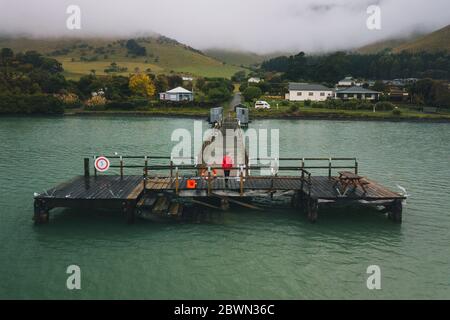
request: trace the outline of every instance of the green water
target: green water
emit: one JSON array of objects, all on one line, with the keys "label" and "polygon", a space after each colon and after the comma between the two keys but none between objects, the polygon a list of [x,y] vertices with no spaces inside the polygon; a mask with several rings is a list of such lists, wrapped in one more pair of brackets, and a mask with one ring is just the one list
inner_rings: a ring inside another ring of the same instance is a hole
[{"label": "green water", "polygon": [[[450,126],[445,124],[333,121],[254,121],[253,128],[280,128],[281,156],[357,156],[360,162],[360,173],[374,178],[398,192],[397,184],[405,187],[410,195],[404,210],[404,223],[399,227],[372,210],[339,209],[321,211],[317,225],[309,224],[304,216],[285,206],[281,206],[261,212],[234,209],[210,223],[156,223],[141,221],[128,226],[119,213],[99,211],[54,210],[49,225],[35,227],[32,223],[33,193],[50,187],[82,172],[82,157],[99,153],[144,154],[168,154],[172,146],[170,135],[174,128],[193,128],[193,119],[177,119],[125,117],[106,118],[14,118],[0,118],[0,244],[0,298],[150,298],[170,299],[179,298],[273,298],[277,299],[334,298],[450,298],[450,152]],[[366,286],[366,267],[373,264],[379,265],[382,273],[382,290],[368,290]],[[74,263],[81,267],[81,290],[70,291],[66,289],[66,267]]]}]

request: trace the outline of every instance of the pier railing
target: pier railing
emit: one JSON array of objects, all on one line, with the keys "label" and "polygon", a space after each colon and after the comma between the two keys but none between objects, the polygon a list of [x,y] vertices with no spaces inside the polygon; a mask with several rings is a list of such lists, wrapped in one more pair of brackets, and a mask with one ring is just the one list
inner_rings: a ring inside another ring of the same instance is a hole
[{"label": "pier railing", "polygon": [[[336,157],[323,158],[315,157],[294,157],[272,158],[269,157],[265,158],[251,158],[247,160],[245,164],[240,164],[236,167],[231,168],[231,170],[239,170],[244,168],[246,176],[250,176],[249,173],[250,169],[273,169],[275,175],[280,171],[303,171],[316,169],[328,171],[328,176],[331,177],[333,170],[352,170],[358,175],[358,162],[356,158]],[[105,156],[109,159],[119,160],[119,163],[110,165],[110,168],[118,168],[123,178],[125,168],[142,168],[147,176],[149,170],[156,171],[163,171],[170,170],[171,177],[176,167],[179,170],[196,170],[208,168],[217,170],[223,168],[220,166],[207,166],[203,164],[198,164],[196,158],[190,157],[149,156],[120,156],[116,155],[112,156]],[[90,170],[89,165],[89,158],[85,158],[84,162],[85,175],[89,175]],[[182,160],[195,163],[193,165],[178,165],[174,164],[175,160]],[[143,164],[126,164],[125,160],[144,160]],[[271,165],[251,165],[253,161],[259,162],[264,161],[271,161]],[[169,164],[151,164],[151,160],[167,161]],[[288,162],[298,162],[298,165],[284,165]],[[97,175],[98,173],[94,165],[94,175]],[[351,164],[340,164],[343,162],[351,162]],[[340,162],[338,165],[334,162]]]},{"label": "pier railing", "polygon": [[[181,160],[196,161],[196,159],[187,157],[148,156],[118,156],[105,156],[109,159],[119,160],[119,164],[111,164],[109,168],[118,168],[120,171],[120,176],[123,177],[126,168],[143,170],[143,181],[145,190],[146,181],[151,177],[149,172],[169,171],[169,176],[174,183],[176,193],[178,193],[182,176],[180,176],[180,171],[197,171],[195,178],[200,179],[205,181],[207,185],[208,194],[212,194],[212,179],[227,179],[224,177],[218,177],[212,173],[217,170],[223,170],[223,167],[218,165],[212,166],[205,166],[204,164],[184,165],[175,165],[173,160]],[[276,172],[273,166],[269,165],[248,165],[244,164],[228,168],[228,170],[237,170],[239,181],[241,196],[244,192],[244,183],[246,179],[270,179],[270,189],[274,189],[274,182],[277,180],[296,179],[301,181],[301,190],[306,184],[310,194],[311,184],[311,174],[306,168],[303,161],[301,166],[276,166]],[[254,170],[269,169],[272,175],[266,176],[253,176],[248,174],[250,169]],[[125,164],[125,159],[144,159],[144,164]],[[89,158],[84,158],[84,170],[85,176],[90,176],[89,162]],[[295,171],[299,175],[289,176],[278,176],[279,171]],[[151,164],[150,160],[170,160],[168,164]],[[94,167],[94,175],[97,176],[98,172]],[[291,160],[294,158],[285,158]],[[283,158],[280,160],[286,160]]]},{"label": "pier railing", "polygon": [[[246,160],[247,164],[242,164],[229,168],[229,170],[237,171],[239,180],[240,190],[242,196],[244,192],[244,183],[246,179],[269,179],[272,190],[276,180],[287,179],[300,179],[301,183],[301,190],[306,186],[310,193],[311,186],[311,172],[307,170],[328,170],[328,178],[331,178],[333,170],[352,170],[358,175],[358,162],[356,158],[334,157],[325,158],[309,157],[295,157],[273,158],[268,157],[266,158],[254,158]],[[112,160],[118,160],[119,164],[111,164],[109,168],[118,168],[120,172],[120,176],[123,177],[125,169],[139,169],[143,170],[143,182],[145,187],[147,179],[151,178],[150,172],[168,172],[169,176],[174,183],[176,193],[179,193],[180,181],[185,175],[181,176],[179,172],[188,171],[197,171],[195,178],[205,181],[207,186],[208,194],[212,193],[212,179],[225,179],[225,177],[218,177],[212,173],[218,170],[223,170],[222,166],[217,165],[213,166],[208,166],[204,164],[198,164],[195,158],[187,157],[151,156],[123,156],[115,155],[106,157]],[[250,175],[250,170],[268,170],[271,174],[267,176]],[[85,168],[85,175],[89,177],[89,158],[85,158],[84,162]],[[142,164],[131,164],[125,163],[125,160],[138,160],[140,159],[144,160]],[[296,172],[291,176],[279,176],[279,172]],[[190,162],[195,164],[187,164],[175,165],[174,160]],[[268,165],[261,164],[251,165],[252,161],[260,162],[271,161]],[[154,164],[155,161],[162,162],[169,162],[166,164]],[[286,162],[295,162],[299,165],[286,164]],[[98,173],[94,165],[94,175],[96,176]]]},{"label": "pier railing", "polygon": [[[323,157],[302,157],[304,158],[295,157],[273,158],[268,157],[266,158],[251,158],[249,162],[256,161],[272,161],[276,163],[280,163],[288,161],[292,162],[293,161],[300,163],[300,168],[310,170],[314,169],[327,170],[328,172],[328,176],[331,177],[333,170],[353,170],[355,174],[358,174],[358,163],[357,158],[351,157],[331,157],[327,158]],[[350,163],[348,164],[335,164],[336,161]]]}]

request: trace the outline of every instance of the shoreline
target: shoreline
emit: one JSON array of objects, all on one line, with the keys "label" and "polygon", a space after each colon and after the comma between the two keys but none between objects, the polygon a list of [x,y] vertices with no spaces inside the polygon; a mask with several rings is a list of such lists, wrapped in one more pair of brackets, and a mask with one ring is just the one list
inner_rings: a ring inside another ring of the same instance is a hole
[{"label": "shoreline", "polygon": [[[283,114],[261,115],[250,114],[250,122],[258,120],[317,120],[340,121],[371,121],[423,123],[450,123],[450,117],[420,117],[390,116],[386,117],[382,116],[372,117],[370,116],[329,114],[315,114],[300,113],[296,114]],[[62,114],[0,114],[0,117],[77,117],[89,117],[108,116],[112,117],[123,116],[132,116],[166,118],[181,118],[200,119],[204,120],[207,119],[209,113],[201,114],[196,114],[179,112],[171,114],[172,113],[167,113],[143,111],[113,111],[109,112],[101,111],[77,111],[75,112],[66,112]]]},{"label": "shoreline", "polygon": [[[446,118],[432,117],[407,117],[403,116],[393,117],[378,117],[354,116],[331,114],[294,114],[262,115],[252,116],[250,113],[250,121],[261,120],[313,120],[358,121],[375,121],[398,122],[411,122],[418,123],[416,122],[435,123],[450,123],[450,117]],[[167,114],[144,111],[124,111],[120,112],[112,111],[114,112],[94,111],[82,111],[80,112],[74,112],[64,113],[63,116],[141,116],[150,117],[173,118],[183,118],[204,119],[208,118],[208,114],[202,115],[198,114],[198,115],[182,112],[174,114]]]}]

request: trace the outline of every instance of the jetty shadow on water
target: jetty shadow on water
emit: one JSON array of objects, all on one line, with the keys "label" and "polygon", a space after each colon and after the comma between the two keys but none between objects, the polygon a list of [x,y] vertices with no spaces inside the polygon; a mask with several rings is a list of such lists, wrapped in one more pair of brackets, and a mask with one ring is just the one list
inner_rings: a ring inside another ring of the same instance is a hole
[{"label": "jetty shadow on water", "polygon": [[373,208],[350,207],[332,208],[322,208],[318,222],[314,223],[309,222],[305,214],[296,209],[281,206],[275,207],[265,206],[263,211],[258,211],[233,207],[227,212],[213,211],[200,217],[190,217],[181,221],[150,221],[137,218],[134,224],[129,225],[121,212],[116,210],[105,210],[59,209],[52,214],[52,223],[34,228],[39,239],[42,235],[44,243],[50,237],[82,238],[89,239],[130,237],[135,238],[146,237],[149,233],[153,236],[162,233],[176,231],[195,225],[201,225],[205,228],[223,229],[224,233],[229,228],[243,232],[254,232],[255,228],[267,234],[283,232],[299,237],[306,237],[312,240],[330,237],[336,241],[341,240],[349,241],[353,239],[357,240],[356,245],[383,243],[396,246],[402,242],[402,230],[400,225],[393,223],[383,214]]}]

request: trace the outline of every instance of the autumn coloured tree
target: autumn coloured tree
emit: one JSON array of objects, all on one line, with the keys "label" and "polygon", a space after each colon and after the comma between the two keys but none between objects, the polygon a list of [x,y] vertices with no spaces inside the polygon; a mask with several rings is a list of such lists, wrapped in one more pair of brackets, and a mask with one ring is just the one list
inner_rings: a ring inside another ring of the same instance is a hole
[{"label": "autumn coloured tree", "polygon": [[146,97],[150,97],[154,96],[156,91],[155,86],[151,79],[150,78],[147,74],[139,73],[131,76],[129,82],[129,87],[130,89],[134,94]]}]

